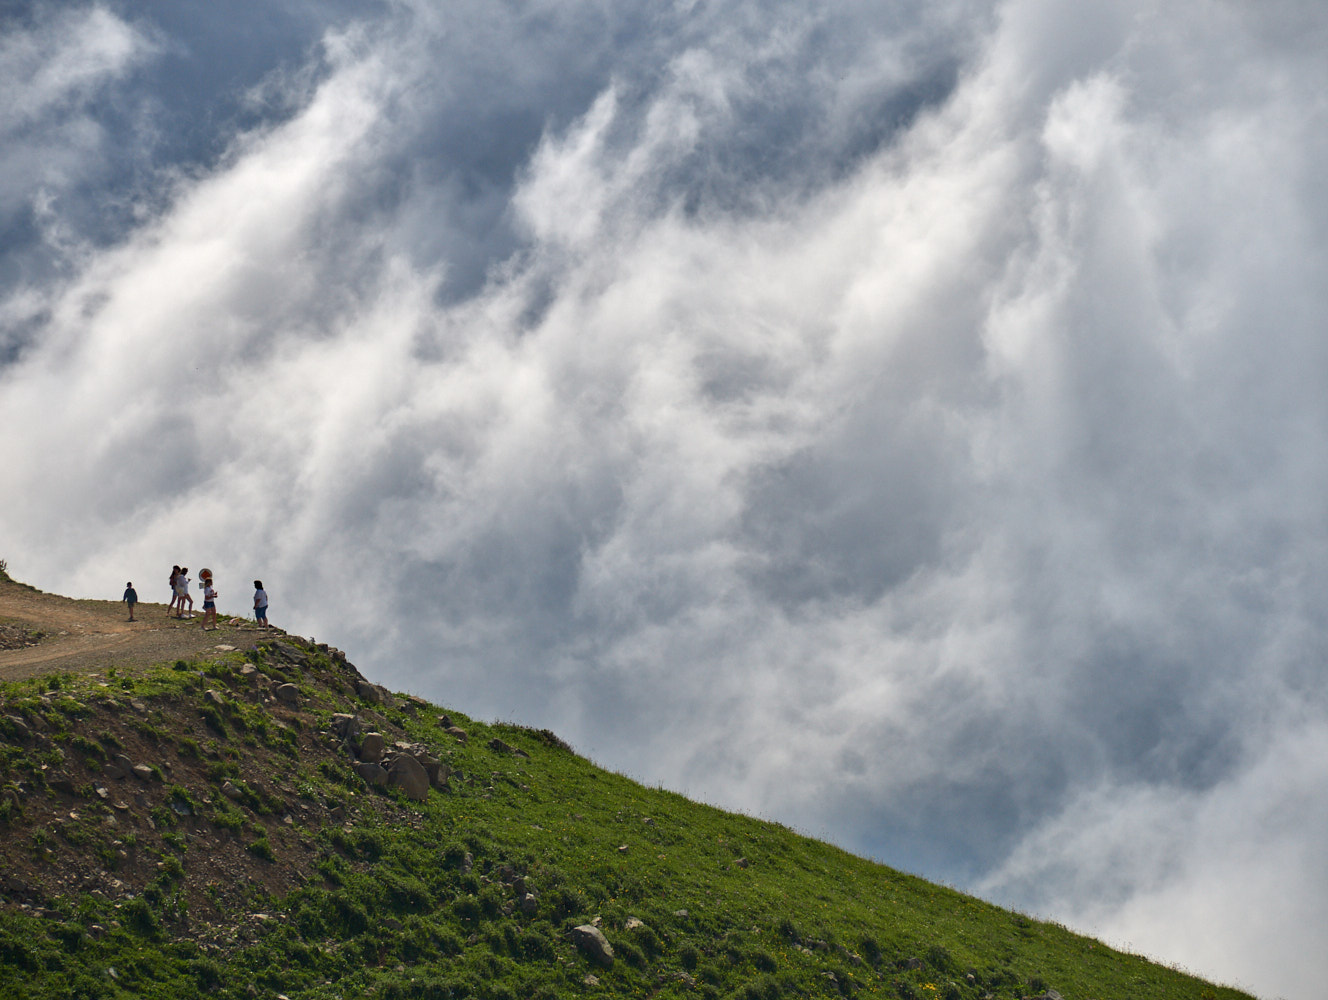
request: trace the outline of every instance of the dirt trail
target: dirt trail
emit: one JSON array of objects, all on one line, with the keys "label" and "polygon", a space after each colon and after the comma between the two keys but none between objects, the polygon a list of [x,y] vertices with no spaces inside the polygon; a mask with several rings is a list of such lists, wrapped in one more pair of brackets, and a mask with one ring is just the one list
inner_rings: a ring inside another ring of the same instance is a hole
[{"label": "dirt trail", "polygon": [[214,650],[219,644],[249,650],[264,633],[253,625],[233,625],[225,618],[219,618],[217,631],[202,631],[200,618],[180,620],[168,615],[165,604],[151,603],[137,605],[134,622],[128,622],[125,604],[112,601],[77,600],[40,592],[0,576],[0,635],[6,648],[0,648],[0,682],[59,672],[99,670],[114,666],[120,669],[189,657]]}]

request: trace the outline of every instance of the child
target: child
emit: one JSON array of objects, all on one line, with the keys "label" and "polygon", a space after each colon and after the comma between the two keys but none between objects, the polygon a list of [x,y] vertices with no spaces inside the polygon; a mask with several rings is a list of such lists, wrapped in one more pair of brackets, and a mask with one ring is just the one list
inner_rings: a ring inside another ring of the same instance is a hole
[{"label": "child", "polygon": [[261,580],[255,580],[254,611],[257,624],[266,629],[268,625],[267,617],[268,599]]},{"label": "child", "polygon": [[200,584],[204,591],[204,599],[203,603],[204,617],[202,625],[203,630],[216,630],[216,607],[215,602],[218,595],[213,585],[213,578],[210,570],[204,568],[200,573]]},{"label": "child", "polygon": [[127,582],[125,592],[121,600],[128,605],[129,616],[128,621],[132,622],[136,620],[134,616],[134,607],[138,600],[136,592],[133,587],[132,582]]}]

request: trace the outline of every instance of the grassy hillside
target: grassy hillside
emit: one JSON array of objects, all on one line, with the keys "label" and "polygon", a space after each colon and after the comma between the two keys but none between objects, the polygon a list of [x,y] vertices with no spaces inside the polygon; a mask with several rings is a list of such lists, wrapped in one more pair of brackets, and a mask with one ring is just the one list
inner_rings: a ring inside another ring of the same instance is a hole
[{"label": "grassy hillside", "polygon": [[[551,733],[485,723],[368,685],[337,651],[281,636],[247,652],[222,650],[144,669],[56,675],[0,685],[0,997],[256,997],[321,998],[752,997],[1015,998],[1058,993],[1067,999],[1212,1000],[1244,996],[867,861],[774,825],[710,808],[605,771],[573,753]],[[386,753],[438,764],[431,785],[418,801],[355,758],[377,756],[371,733],[382,734]],[[611,964],[586,950],[584,925],[597,925],[614,952]]]}]

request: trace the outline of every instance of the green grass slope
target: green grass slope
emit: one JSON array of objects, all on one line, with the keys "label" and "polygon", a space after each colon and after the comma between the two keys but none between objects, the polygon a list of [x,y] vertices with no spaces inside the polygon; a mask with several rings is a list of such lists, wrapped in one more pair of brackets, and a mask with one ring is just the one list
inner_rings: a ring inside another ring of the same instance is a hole
[{"label": "green grass slope", "polygon": [[[534,998],[605,996],[704,998],[886,997],[964,1000],[1060,995],[1069,1000],[1215,1000],[1245,996],[865,860],[773,824],[697,804],[598,768],[546,732],[480,722],[364,685],[337,651],[291,639],[134,672],[66,676],[0,685],[0,995],[7,998],[254,997],[320,998]],[[451,775],[417,802],[395,787],[372,787],[356,772],[352,750],[332,730],[333,713],[355,713],[363,731],[434,756]],[[581,951],[572,929],[596,924],[614,951],[611,966]]]}]

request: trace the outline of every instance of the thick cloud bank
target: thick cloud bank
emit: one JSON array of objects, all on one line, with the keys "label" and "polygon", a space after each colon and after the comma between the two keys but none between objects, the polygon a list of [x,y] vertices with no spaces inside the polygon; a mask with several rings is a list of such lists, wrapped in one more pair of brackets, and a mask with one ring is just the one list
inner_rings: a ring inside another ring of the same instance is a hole
[{"label": "thick cloud bank", "polygon": [[775,0],[627,4],[418,0],[381,6],[291,4],[262,45],[197,13],[155,17],[149,5],[33,6],[1,30],[0,235],[0,553],[19,577],[66,594],[115,595],[128,577],[147,599],[175,560],[216,568],[224,606],[242,610],[254,575],[268,583],[275,622],[346,646],[369,673],[477,714],[552,727],[609,766],[805,830],[1262,993],[1309,1000],[1328,975],[1328,794],[1328,458],[1328,196],[1328,17],[1316,3],[842,3],[822,12]]}]

